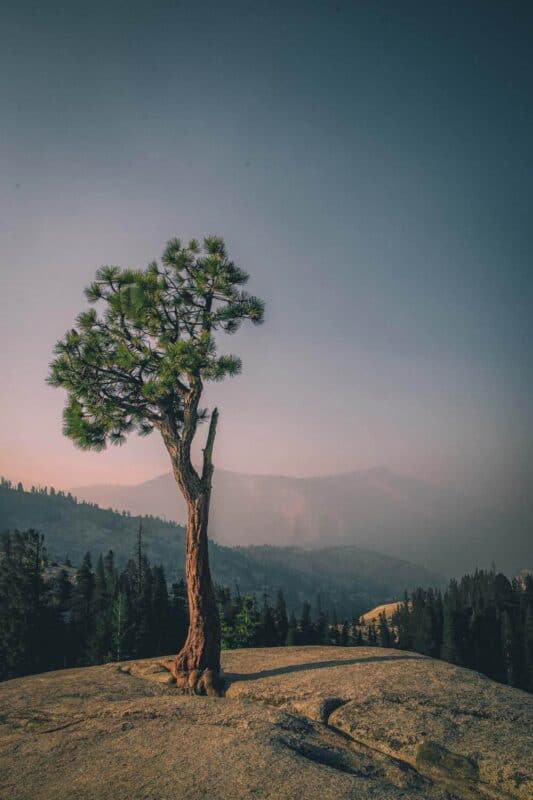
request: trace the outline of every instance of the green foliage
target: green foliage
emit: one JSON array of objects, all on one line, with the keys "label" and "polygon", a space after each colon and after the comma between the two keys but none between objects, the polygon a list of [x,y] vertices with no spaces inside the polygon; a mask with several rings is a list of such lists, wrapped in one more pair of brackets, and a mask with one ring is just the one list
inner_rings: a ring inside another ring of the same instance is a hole
[{"label": "green foliage", "polygon": [[273,647],[279,644],[281,637],[281,633],[276,624],[276,616],[274,611],[269,604],[267,595],[265,593],[263,604],[261,610],[259,622],[259,630],[258,645],[265,647]]},{"label": "green foliage", "polygon": [[369,623],[367,635],[368,639],[368,646],[376,646],[378,642],[378,638],[375,623],[373,620]]},{"label": "green foliage", "polygon": [[104,558],[100,555],[93,570],[91,555],[87,553],[75,574],[46,565],[42,535],[30,530],[24,532],[4,533],[0,543],[0,680],[61,667],[93,665],[118,660],[162,655],[177,651],[184,642],[188,626],[185,586],[183,582],[175,584],[169,597],[165,574],[161,566],[151,566],[145,554],[141,554],[141,575],[139,575],[137,559],[130,559],[122,573],[116,570],[111,550]]},{"label": "green foliage", "polygon": [[47,639],[53,640],[57,621],[55,610],[49,602],[49,589],[44,580],[46,554],[42,536],[34,530],[6,532],[0,537],[0,680],[42,670],[46,664]]},{"label": "green foliage", "polygon": [[283,591],[281,588],[278,592],[274,616],[275,624],[277,632],[278,642],[280,645],[284,645],[287,637],[288,625],[287,609]]},{"label": "green foliage", "polygon": [[391,647],[393,643],[393,638],[388,622],[385,612],[382,611],[379,616],[378,621],[378,634],[380,645],[385,648]]},{"label": "green foliage", "polygon": [[533,692],[533,603],[527,604],[524,622],[524,646],[525,666],[527,687],[530,692]]},{"label": "green foliage", "polygon": [[298,631],[298,625],[296,617],[293,610],[289,618],[287,633],[286,642],[285,642],[287,646],[292,646],[296,645],[297,641]]},{"label": "green foliage", "polygon": [[195,407],[204,381],[217,381],[240,372],[241,360],[233,355],[217,355],[215,332],[234,333],[246,319],[257,325],[263,321],[263,302],[242,289],[249,276],[229,259],[224,242],[219,236],[207,236],[201,246],[194,240],[185,246],[177,238],[168,242],[160,264],[154,261],[144,270],[121,269],[115,266],[101,267],[85,293],[87,299],[94,307],[79,314],[75,325],[57,344],[48,380],[51,385],[66,389],[68,396],[64,414],[64,433],[81,448],[100,450],[109,443],[120,445],[132,430],[146,436],[156,427],[167,425],[178,438],[184,424],[184,410],[194,393],[192,428],[206,415]]},{"label": "green foliage", "polygon": [[522,689],[533,690],[533,577],[527,574],[523,579],[510,581],[502,574],[494,571],[477,570],[474,574],[464,576],[460,581],[451,580],[444,596],[434,590],[418,588],[398,606],[388,633],[384,630],[387,622],[383,614],[379,618],[379,631],[381,644],[389,637],[399,647],[442,659],[455,664],[477,670],[496,680]]},{"label": "green foliage", "polygon": [[230,589],[219,589],[217,593],[220,619],[221,623],[222,649],[232,649],[253,646],[257,644],[258,634],[260,630],[260,618],[255,597],[251,595],[242,595],[238,592],[232,599]]}]

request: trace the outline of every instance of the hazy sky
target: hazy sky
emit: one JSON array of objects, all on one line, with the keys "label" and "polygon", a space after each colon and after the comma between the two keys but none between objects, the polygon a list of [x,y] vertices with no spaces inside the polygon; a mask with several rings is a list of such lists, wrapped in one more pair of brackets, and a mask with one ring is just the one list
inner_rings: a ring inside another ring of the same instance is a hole
[{"label": "hazy sky", "polygon": [[425,475],[475,481],[489,464],[494,474],[529,463],[532,391],[531,146],[533,139],[532,5],[521,2],[264,2],[32,2],[6,4],[0,31],[0,106],[1,377],[0,472],[14,478],[65,486],[107,481],[136,482],[166,471],[169,461],[156,435],[101,454],[82,453],[60,434],[64,394],[43,384],[54,344],[84,305],[82,290],[100,264],[141,267],[161,252],[168,237],[222,233],[235,260],[252,274],[250,288],[268,302],[265,326],[244,331],[220,344],[244,358],[244,375],[209,391],[222,411],[215,463],[238,471],[313,475],[381,465]]}]

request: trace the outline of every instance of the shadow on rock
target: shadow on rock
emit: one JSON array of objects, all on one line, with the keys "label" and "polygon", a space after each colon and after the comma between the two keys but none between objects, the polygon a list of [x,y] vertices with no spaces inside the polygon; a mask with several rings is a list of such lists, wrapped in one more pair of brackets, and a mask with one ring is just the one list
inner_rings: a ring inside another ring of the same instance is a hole
[{"label": "shadow on rock", "polygon": [[325,661],[309,662],[301,664],[296,664],[250,673],[224,673],[224,680],[226,685],[240,681],[251,681],[286,674],[342,666],[389,661],[418,660],[426,660],[424,656],[396,655],[384,656],[331,660]]}]

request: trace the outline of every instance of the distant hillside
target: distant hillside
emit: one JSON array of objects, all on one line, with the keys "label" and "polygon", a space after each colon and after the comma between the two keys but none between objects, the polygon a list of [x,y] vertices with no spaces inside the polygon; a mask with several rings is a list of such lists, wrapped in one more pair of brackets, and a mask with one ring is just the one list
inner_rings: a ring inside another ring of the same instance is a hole
[{"label": "distant hillside", "polygon": [[398,608],[398,603],[393,602],[383,604],[372,609],[365,613],[361,621],[363,625],[368,626],[371,622],[377,623],[381,614],[384,613],[387,620],[390,623],[394,615]]},{"label": "distant hillside", "polygon": [[[315,605],[319,596],[324,607],[335,608],[340,615],[358,614],[377,604],[399,597],[404,590],[420,585],[443,585],[442,576],[410,563],[353,546],[307,551],[297,548],[263,547],[231,548],[211,542],[210,557],[215,579],[218,583],[232,587],[237,583],[241,592],[272,593],[283,587],[289,608],[300,609],[304,599]],[[154,517],[134,517],[98,507],[62,494],[20,491],[5,484],[0,485],[0,530],[33,527],[45,534],[49,557],[63,561],[68,556],[74,564],[79,563],[87,549],[94,555],[112,548],[120,565],[132,554],[139,525],[142,521],[147,552],[152,563],[162,563],[170,580],[183,575],[184,551],[184,528]]]},{"label": "distant hillside", "polygon": [[[533,517],[531,502],[522,496],[501,498],[496,494],[475,500],[422,480],[397,474],[387,468],[369,470],[316,478],[247,475],[220,470],[215,470],[210,529],[212,538],[225,545],[289,545],[318,548],[342,545],[355,545],[419,563],[431,569],[458,575],[480,566],[487,568],[494,561],[499,569],[512,574],[531,565],[530,529]],[[136,486],[90,486],[70,490],[80,498],[96,502],[101,506],[128,510],[136,514],[151,514],[181,522],[185,519],[185,507],[171,475],[163,475]]]}]

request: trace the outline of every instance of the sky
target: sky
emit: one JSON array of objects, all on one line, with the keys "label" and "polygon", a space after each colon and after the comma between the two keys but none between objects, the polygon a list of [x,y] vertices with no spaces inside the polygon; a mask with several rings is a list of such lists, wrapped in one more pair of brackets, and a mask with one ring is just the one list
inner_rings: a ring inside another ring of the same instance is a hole
[{"label": "sky", "polygon": [[64,393],[44,384],[53,347],[85,305],[82,291],[102,263],[139,268],[160,255],[168,238],[223,234],[232,258],[251,274],[249,289],[266,301],[265,324],[220,341],[220,347],[243,357],[243,375],[208,389],[207,399],[221,411],[214,461],[220,468],[264,474],[319,475],[381,466],[474,489],[481,481],[507,482],[532,469],[532,396],[531,143],[533,139],[532,7],[527,3],[459,2],[201,2],[22,2],[5,5],[0,34],[0,245],[1,251],[0,312],[0,472],[14,479],[63,487],[105,482],[136,483],[168,471],[168,457],[156,435],[99,453],[80,452],[60,433]]}]

